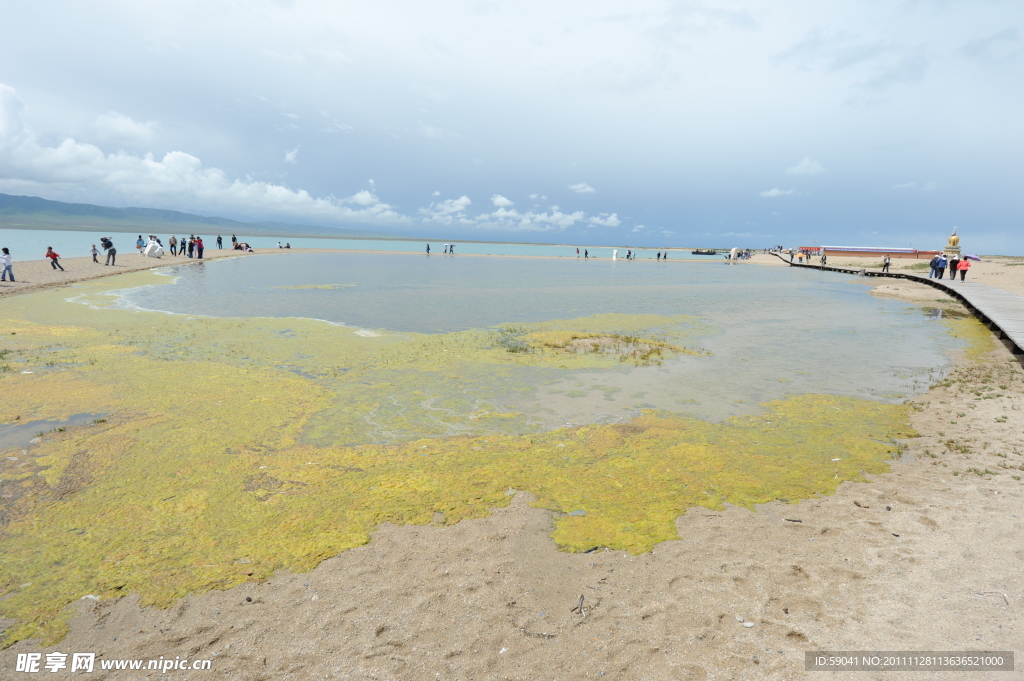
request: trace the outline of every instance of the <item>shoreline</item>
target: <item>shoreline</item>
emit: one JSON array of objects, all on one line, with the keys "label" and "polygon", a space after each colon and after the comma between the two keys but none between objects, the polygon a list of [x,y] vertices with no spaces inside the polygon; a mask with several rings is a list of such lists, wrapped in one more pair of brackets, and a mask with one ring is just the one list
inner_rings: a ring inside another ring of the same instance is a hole
[{"label": "shoreline", "polygon": [[[679,536],[639,555],[609,550],[573,554],[559,551],[550,537],[557,514],[530,506],[531,496],[515,492],[512,505],[451,526],[380,524],[368,544],[341,552],[305,573],[276,572],[269,578],[183,598],[166,609],[143,607],[137,597],[78,601],[70,633],[56,646],[26,639],[0,652],[0,669],[24,652],[95,651],[104,659],[210,659],[215,678],[259,679],[284,677],[362,679],[435,677],[449,679],[494,677],[521,680],[551,677],[665,681],[738,678],[805,679],[803,652],[818,649],[1012,650],[1023,638],[1024,579],[1019,569],[1024,463],[1021,410],[1024,405],[1024,373],[1018,361],[985,331],[986,349],[958,353],[946,378],[907,402],[918,437],[902,440],[902,453],[885,473],[842,484],[834,495],[759,505],[755,511],[727,505],[721,512],[693,506],[675,521]],[[889,280],[870,293],[967,314],[960,304],[921,283]],[[159,678],[160,673],[103,672],[101,679]],[[932,674],[937,679],[964,679],[962,672]],[[583,613],[573,610],[583,595]]]}]

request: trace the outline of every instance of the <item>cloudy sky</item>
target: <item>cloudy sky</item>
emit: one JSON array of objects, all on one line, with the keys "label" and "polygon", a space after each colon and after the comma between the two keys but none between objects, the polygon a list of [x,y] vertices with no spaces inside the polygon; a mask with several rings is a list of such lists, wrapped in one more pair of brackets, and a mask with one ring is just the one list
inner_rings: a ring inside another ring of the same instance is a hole
[{"label": "cloudy sky", "polygon": [[355,227],[436,238],[646,245],[716,246],[820,243],[938,247],[955,224],[970,251],[1024,253],[1024,3],[980,0],[724,2],[608,1],[403,2],[223,1],[76,2],[0,0],[0,192],[107,205],[159,207],[227,217]]}]

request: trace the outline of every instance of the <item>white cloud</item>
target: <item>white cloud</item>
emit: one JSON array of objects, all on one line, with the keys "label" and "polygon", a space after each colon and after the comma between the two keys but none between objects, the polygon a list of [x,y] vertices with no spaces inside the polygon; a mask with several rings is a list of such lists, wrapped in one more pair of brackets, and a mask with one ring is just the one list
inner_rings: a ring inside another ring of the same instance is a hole
[{"label": "white cloud", "polygon": [[794,166],[787,168],[785,172],[789,175],[817,175],[825,172],[825,168],[817,161],[809,157],[804,157],[799,163]]},{"label": "white cloud", "polygon": [[920,184],[914,181],[906,183],[894,185],[891,188],[899,190],[906,190],[919,189],[922,191],[933,191],[939,187],[939,183],[932,181],[925,182]]},{"label": "white cloud", "polygon": [[473,224],[473,221],[466,217],[465,209],[473,203],[467,196],[464,195],[458,199],[449,199],[439,202],[432,202],[429,207],[419,209],[420,213],[424,222],[450,225],[458,223],[465,224]]},{"label": "white cloud", "polygon": [[182,151],[171,151],[158,160],[152,153],[142,156],[121,152],[106,154],[96,146],[68,137],[54,147],[40,141],[23,120],[24,105],[13,88],[0,83],[0,190],[53,194],[65,194],[85,191],[92,195],[110,195],[142,205],[167,205],[178,209],[250,215],[324,219],[329,221],[395,223],[409,220],[378,198],[373,187],[346,198],[314,198],[308,192],[249,178],[232,179],[220,168],[204,167],[201,159]]},{"label": "white cloud", "polygon": [[622,223],[618,218],[616,213],[609,214],[605,213],[602,213],[597,216],[589,218],[588,222],[593,225],[605,226],[610,227],[616,227]]},{"label": "white cloud", "polygon": [[512,207],[514,203],[505,197],[501,195],[495,194],[491,199],[492,204],[496,207],[503,208]]},{"label": "white cloud", "polygon": [[440,196],[440,192],[438,191],[434,191],[432,195],[433,196]]},{"label": "white cloud", "polygon": [[498,206],[495,211],[474,216],[467,215],[466,210],[472,203],[468,197],[464,197],[432,203],[429,207],[420,209],[420,214],[424,223],[442,224],[489,230],[518,231],[548,231],[563,230],[585,220],[585,212],[564,213],[555,205],[548,211],[540,212],[532,211],[520,212],[507,206]]},{"label": "white cloud", "polygon": [[584,182],[580,182],[580,183],[569,185],[569,189],[577,193],[582,194],[594,193],[597,191],[588,184]]},{"label": "white cloud", "polygon": [[529,197],[531,199],[536,199],[538,196],[538,194],[537,194],[533,193],[535,194],[530,194]]},{"label": "white cloud", "polygon": [[768,198],[781,196],[788,195],[792,195],[797,193],[795,189],[782,190],[778,188],[772,188],[772,189],[760,192],[758,195],[762,197],[768,197]]},{"label": "white cloud", "polygon": [[286,152],[284,156],[285,162],[290,163],[296,163],[297,159],[298,148],[294,149]]},{"label": "white cloud", "polygon": [[633,228],[632,232],[635,233],[641,232],[642,230],[646,229],[645,225],[640,224],[642,225],[637,225]]},{"label": "white cloud", "polygon": [[93,125],[94,132],[100,141],[125,146],[143,146],[151,144],[156,138],[157,123],[153,121],[140,123],[125,115],[114,111],[110,111],[97,117]]}]

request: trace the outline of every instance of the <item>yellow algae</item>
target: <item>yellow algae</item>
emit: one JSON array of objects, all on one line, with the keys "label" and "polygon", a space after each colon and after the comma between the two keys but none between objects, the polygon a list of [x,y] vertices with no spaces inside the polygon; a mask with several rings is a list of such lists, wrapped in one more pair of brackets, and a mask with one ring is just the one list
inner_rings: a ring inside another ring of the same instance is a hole
[{"label": "yellow algae", "polygon": [[[527,416],[498,407],[501,392],[535,389],[539,377],[565,375],[560,367],[621,370],[620,356],[598,352],[563,352],[558,339],[628,337],[677,346],[697,336],[697,321],[685,317],[607,315],[518,326],[513,335],[549,347],[539,352],[511,352],[498,342],[507,329],[365,338],[314,320],[197,318],[92,307],[65,301],[60,292],[48,291],[0,300],[0,339],[17,338],[9,358],[34,374],[0,373],[5,419],[48,419],[76,412],[105,413],[105,421],[45,435],[21,461],[0,460],[0,477],[20,478],[6,528],[0,530],[0,614],[16,622],[6,633],[6,643],[36,637],[55,642],[66,631],[67,605],[89,593],[107,598],[137,592],[145,603],[165,607],[184,595],[265,577],[280,569],[307,570],[340,551],[365,543],[380,522],[430,524],[438,513],[446,524],[484,515],[507,502],[509,487],[535,493],[538,505],[558,512],[553,539],[570,552],[606,546],[638,553],[676,535],[674,520],[691,506],[752,505],[778,498],[794,500],[833,492],[840,482],[885,470],[893,438],[908,435],[905,409],[864,400],[817,395],[793,397],[763,405],[762,413],[714,424],[666,412],[648,411],[626,423],[541,431]],[[109,283],[83,285],[81,295],[94,300],[115,288]]]},{"label": "yellow algae", "polygon": [[944,316],[942,320],[951,336],[964,340],[966,344],[965,353],[971,360],[978,360],[988,355],[994,347],[993,333],[987,327],[974,317],[956,317]]}]

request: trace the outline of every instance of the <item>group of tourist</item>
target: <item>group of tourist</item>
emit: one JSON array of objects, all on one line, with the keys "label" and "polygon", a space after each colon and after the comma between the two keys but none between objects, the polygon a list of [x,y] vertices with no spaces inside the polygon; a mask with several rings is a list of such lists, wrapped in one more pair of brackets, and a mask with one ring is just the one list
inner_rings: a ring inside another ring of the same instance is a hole
[{"label": "group of tourist", "polygon": [[947,268],[949,273],[949,280],[955,280],[958,271],[962,282],[965,280],[967,272],[971,265],[970,260],[965,257],[961,259],[955,255],[947,259],[945,254],[938,254],[930,262],[930,274],[928,278],[943,279]]},{"label": "group of tourist", "polygon": [[[455,245],[446,243],[442,246],[444,246],[444,254],[454,254]],[[426,254],[430,256],[431,248],[428,242],[426,245]]]},{"label": "group of tourist", "polygon": [[[192,258],[202,259],[205,245],[201,237],[191,235],[187,238],[183,236],[180,241],[173,234],[168,241],[170,252],[172,256],[185,256]],[[145,249],[140,235],[137,245],[141,255]],[[218,249],[223,249],[223,244],[222,237],[218,234],[216,241]]]}]

